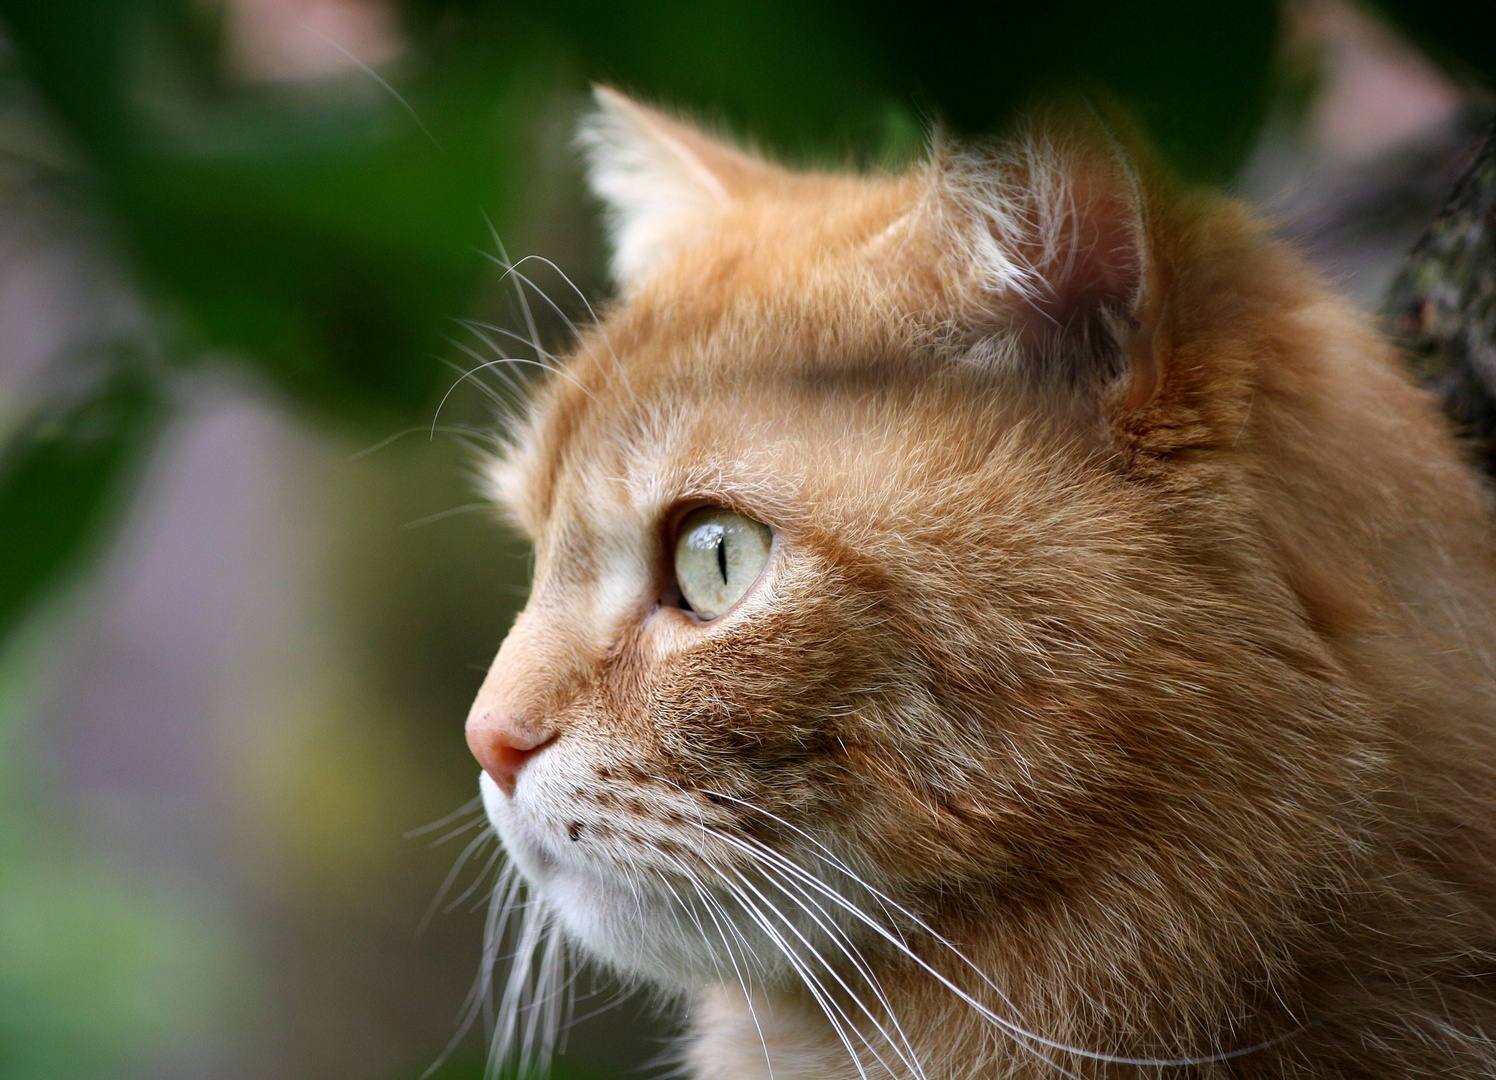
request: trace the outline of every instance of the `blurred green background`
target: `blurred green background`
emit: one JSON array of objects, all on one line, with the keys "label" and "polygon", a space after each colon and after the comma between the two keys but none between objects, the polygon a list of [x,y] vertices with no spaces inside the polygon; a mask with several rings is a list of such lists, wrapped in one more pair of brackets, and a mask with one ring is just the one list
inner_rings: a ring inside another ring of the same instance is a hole
[{"label": "blurred green background", "polygon": [[[530,261],[528,299],[547,347],[565,348],[567,322],[608,297],[601,241],[569,141],[590,82],[602,81],[685,112],[796,164],[888,168],[918,157],[932,123],[974,136],[994,131],[1024,98],[1073,81],[1123,101],[1182,175],[1253,198],[1369,307],[1452,181],[1490,109],[1489,76],[1496,67],[1496,4],[1191,2],[924,3],[395,0],[0,0],[0,1078],[416,1078],[443,1054],[478,966],[481,892],[417,929],[462,846],[401,837],[467,802],[478,773],[460,738],[465,708],[526,589],[527,555],[475,502],[474,453],[527,380],[461,374],[505,352],[524,357],[525,314],[500,268],[506,255],[543,254],[569,276]],[[558,1073],[625,1077],[658,1053],[672,1020],[629,1002],[580,1024]],[[435,1075],[480,1077],[484,1049],[472,1033]],[[614,994],[606,979],[582,978],[598,1003]]]}]

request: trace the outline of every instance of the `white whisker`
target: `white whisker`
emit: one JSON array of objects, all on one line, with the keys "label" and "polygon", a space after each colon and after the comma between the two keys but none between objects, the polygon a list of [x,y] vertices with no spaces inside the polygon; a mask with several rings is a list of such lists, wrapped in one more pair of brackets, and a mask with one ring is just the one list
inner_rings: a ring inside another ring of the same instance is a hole
[{"label": "white whisker", "polygon": [[479,511],[492,509],[492,503],[484,501],[464,504],[433,513],[420,518],[402,523],[401,529],[406,530],[419,528],[445,520],[449,518]]},{"label": "white whisker", "polygon": [[[487,369],[477,368],[466,368],[443,357],[442,364],[460,375],[459,383],[464,379],[470,380],[473,386],[492,403],[498,406],[501,414],[510,422],[517,416],[517,401],[524,396],[523,386],[505,366],[496,366]],[[498,377],[511,396],[506,396],[500,389],[496,389],[477,376],[480,371],[490,372]],[[492,342],[483,337],[484,344],[498,356],[500,365],[506,362],[502,351]],[[465,354],[475,359],[481,359],[476,353],[463,347]]]},{"label": "white whisker", "polygon": [[[397,441],[411,434],[428,432],[433,430],[424,425],[406,428],[392,434],[363,449],[349,455],[345,460],[351,463],[385,448]],[[478,444],[467,439],[489,438],[488,433],[480,430],[457,425],[439,425],[433,429],[439,433],[451,435],[473,449],[478,449]]]},{"label": "white whisker", "polygon": [[607,336],[605,328],[587,297],[567,274],[551,260],[543,256],[532,254],[521,259],[516,266],[532,260],[537,261],[551,268],[572,290],[585,306],[591,319],[608,351],[630,397],[637,401],[627,377],[627,373],[613,348],[611,341]]},{"label": "white whisker", "polygon": [[444,148],[421,119],[418,113],[405,97],[400,93],[372,67],[334,39],[326,35],[304,22],[299,22],[300,27],[336,50],[363,73],[385,91],[402,107],[419,129],[439,152],[446,153]]},{"label": "white whisker", "polygon": [[[1172,1058],[1114,1055],[1070,1045],[1035,1033],[996,1013],[973,997],[859,908],[791,861],[785,860],[779,865],[801,876],[803,881],[872,929],[986,1019],[1020,1041],[1027,1041],[1050,1050],[1108,1064],[1147,1068],[1188,1067],[1215,1064],[1254,1053],[1280,1043],[1298,1033],[1293,1032],[1248,1047],[1206,1055]],[[956,946],[917,915],[863,879],[832,851],[804,830],[769,811],[724,793],[710,792],[715,796],[741,805],[774,821],[802,837],[816,849],[815,854],[911,922],[970,969],[1010,1008],[1014,1004],[985,972]],[[781,860],[783,856],[764,848]]]},{"label": "white whisker", "polygon": [[[763,1048],[769,1080],[774,1080],[772,1058],[762,1026],[753,1003],[753,995],[725,932],[713,909],[722,910],[720,906],[696,876],[679,860],[672,860],[690,883],[696,896],[703,902],[708,916],[714,924],[743,993],[745,1003]],[[746,948],[747,944],[740,931],[723,910],[722,918]],[[708,940],[699,918],[688,907],[688,913],[701,931],[703,940]],[[662,873],[661,878],[679,902],[679,897]],[[725,983],[714,957],[713,966],[718,969],[719,981]]]},{"label": "white whisker", "polygon": [[[906,1039],[896,1040],[890,1035],[884,1024],[845,980],[840,972],[821,953],[804,933],[767,898],[762,892],[740,873],[734,872],[740,883],[752,891],[768,909],[780,918],[813,958],[820,964],[866,1017],[903,1063],[919,1080],[924,1080],[924,1072],[912,1045]],[[877,979],[861,965],[860,953],[855,956],[841,942],[842,933],[817,919],[805,906],[797,901],[797,906],[804,910],[853,963],[858,971],[875,991],[889,1018],[902,1036],[902,1029],[893,1017],[891,1006],[877,989]],[[874,1048],[873,1054],[887,1070],[888,1066]],[[781,887],[780,891],[794,901],[794,896]],[[873,1049],[866,1037],[861,1037]],[[842,1013],[852,1025],[851,1018]]]},{"label": "white whisker", "polygon": [[627,377],[627,373],[603,330],[594,310],[585,295],[559,267],[549,260],[537,255],[525,256],[512,265],[508,265],[496,258],[485,253],[486,257],[504,268],[504,275],[511,275],[532,288],[563,321],[574,338],[581,338],[580,332],[575,324],[557,304],[530,279],[519,271],[518,267],[529,261],[538,261],[552,268],[572,288],[586,307],[613,362],[615,369],[631,399],[637,402],[637,398]]},{"label": "white whisker", "polygon": [[[489,823],[486,816],[479,814],[466,824],[451,830],[439,838],[430,842],[427,847],[434,849],[447,843],[466,832],[478,827],[487,827]],[[416,835],[426,830],[417,830],[407,834],[408,838]]]},{"label": "white whisker", "polygon": [[418,924],[417,933],[424,933],[449,890],[470,858],[487,843],[498,839],[490,828],[472,839],[460,853],[453,866],[444,879]]},{"label": "white whisker", "polygon": [[554,366],[543,362],[521,357],[500,356],[494,359],[485,361],[473,350],[464,344],[451,338],[445,338],[449,343],[480,363],[466,372],[447,390],[434,413],[431,431],[435,432],[437,418],[449,397],[465,381],[474,381],[475,385],[483,386],[473,378],[480,371],[499,369],[499,365],[514,364],[534,366],[566,379],[581,390],[591,401],[596,402],[595,396],[564,368]]},{"label": "white whisker", "polygon": [[[541,346],[537,326],[522,285],[518,278],[514,278],[513,282],[516,294],[529,336],[528,342],[535,351],[537,360],[546,360],[549,356]],[[489,229],[491,237],[506,267],[512,269],[513,265],[491,219],[485,214],[484,219]]]},{"label": "white whisker", "polygon": [[[410,830],[401,835],[405,840],[420,836],[444,827],[465,815],[472,814],[475,821],[487,822],[487,816],[482,810],[482,800],[480,796],[469,800],[457,809],[430,823]],[[422,429],[408,429],[413,431]]]},{"label": "white whisker", "polygon": [[[536,352],[536,359],[546,363],[559,364],[563,362],[561,358],[541,347],[536,346],[525,336],[504,327],[474,319],[456,318],[453,321],[475,333],[479,331],[499,334],[519,343],[531,346]],[[498,351],[497,346],[492,346]]]},{"label": "white whisker", "polygon": [[863,1034],[851,1022],[845,1012],[829,993],[816,975],[806,964],[777,929],[744,892],[730,882],[724,881],[724,885],[730,895],[785,958],[820,1007],[848,1054],[859,1076],[864,1080],[869,1080],[866,1068],[846,1029],[850,1027],[869,1048],[880,1063],[887,1067]]},{"label": "white whisker", "polygon": [[[792,874],[855,917],[932,975],[948,989],[1015,1040],[1019,1046],[1068,1077],[1075,1075],[1028,1043],[1023,1038],[1031,1038],[1042,1044],[1046,1041],[1031,1034],[1023,1027],[992,1012],[954,984],[911,950],[903,938],[878,922],[844,896],[796,863],[767,847],[760,847],[758,855],[774,860],[774,865]],[[843,864],[839,869],[855,882],[875,895],[877,891],[863,881]],[[984,974],[983,977],[1005,1003],[1011,1005],[1009,1000]],[[957,953],[958,957],[971,964],[953,945],[936,935],[938,940]],[[732,840],[724,834],[717,833],[718,838]],[[1051,1049],[1066,1049],[1062,1045]]]},{"label": "white whisker", "polygon": [[[497,865],[504,857],[503,845],[498,845],[489,856],[482,871],[465,890],[450,901],[442,910],[442,914],[447,914],[455,910],[471,897],[484,883]],[[476,905],[473,910],[477,910],[480,905]]]},{"label": "white whisker", "polygon": [[425,1080],[444,1064],[469,1032],[481,1014],[485,1020],[485,1028],[491,1032],[489,1021],[493,967],[496,962],[500,938],[519,884],[517,871],[512,863],[505,863],[495,880],[485,925],[482,959],[478,975],[461,1008],[458,1028],[441,1053],[421,1075],[419,1080]]},{"label": "white whisker", "polygon": [[[850,962],[856,972],[867,984],[897,1035],[897,1039],[890,1035],[883,1023],[818,952],[807,945],[873,1024],[914,1076],[924,1080],[923,1067],[876,975],[862,953],[826,910],[788,875],[777,872],[771,863],[745,845],[741,848],[776,887],[802,910]],[[723,837],[735,843],[737,838]]]}]

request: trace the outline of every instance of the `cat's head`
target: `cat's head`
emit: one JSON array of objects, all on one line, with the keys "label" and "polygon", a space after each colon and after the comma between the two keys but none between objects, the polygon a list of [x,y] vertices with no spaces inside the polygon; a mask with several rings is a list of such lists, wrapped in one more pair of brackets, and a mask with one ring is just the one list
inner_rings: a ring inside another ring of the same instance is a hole
[{"label": "cat's head", "polygon": [[[806,951],[856,939],[876,950],[884,926],[1000,926],[1036,964],[1049,946],[1079,956],[1082,930],[1118,971],[1149,927],[1207,926],[1212,904],[1283,913],[1363,769],[1345,702],[1318,676],[1328,662],[1283,579],[1264,567],[1249,467],[1232,457],[1252,406],[1252,372],[1292,316],[1295,269],[1232,206],[1157,192],[1098,121],[1063,113],[1032,117],[1009,141],[976,151],[945,147],[904,175],[792,173],[607,91],[584,131],[593,187],[610,214],[621,300],[547,382],[492,475],[496,497],[535,547],[534,591],[496,659],[468,720],[488,810],[515,862],[575,941],[617,967],[677,987],[699,986],[747,964],[764,983],[796,979]],[[1185,940],[1170,944],[1182,965],[1197,954]]]}]

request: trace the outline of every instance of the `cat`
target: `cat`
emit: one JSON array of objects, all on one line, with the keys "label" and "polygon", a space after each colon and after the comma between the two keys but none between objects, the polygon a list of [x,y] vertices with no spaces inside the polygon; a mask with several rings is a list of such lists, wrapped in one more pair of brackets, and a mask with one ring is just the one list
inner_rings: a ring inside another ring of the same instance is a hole
[{"label": "cat", "polygon": [[534,546],[534,587],[479,692],[467,724],[486,810],[514,866],[494,918],[531,895],[499,1023],[501,1047],[534,1068],[558,1014],[553,983],[569,948],[691,1005],[680,1060],[697,1080],[887,1077],[1475,1077],[1496,1073],[1496,553],[1491,501],[1430,401],[1406,381],[1396,353],[1289,248],[1233,200],[1184,188],[1114,125],[1063,105],[1032,111],[1000,143],[936,146],[926,161],[895,176],[789,171],[607,89],[580,136],[611,227],[619,299],[538,391],[487,471],[496,502]]}]

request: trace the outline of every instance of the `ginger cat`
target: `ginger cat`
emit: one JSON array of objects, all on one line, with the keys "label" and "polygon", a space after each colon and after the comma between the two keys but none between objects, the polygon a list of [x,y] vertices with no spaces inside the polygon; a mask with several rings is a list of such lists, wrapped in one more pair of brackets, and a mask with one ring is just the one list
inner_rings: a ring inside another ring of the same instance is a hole
[{"label": "ginger cat", "polygon": [[[467,721],[487,813],[530,892],[496,1050],[541,1067],[567,947],[692,1003],[682,1059],[698,1080],[1007,1077],[1488,1077],[1496,1073],[1496,566],[1489,500],[1429,401],[1406,383],[1395,353],[1291,251],[1230,200],[1179,189],[1083,114],[1037,113],[998,146],[945,149],[898,177],[789,172],[606,90],[584,131],[593,187],[610,212],[621,299],[539,392],[492,471],[495,497],[536,548],[533,589]],[[494,917],[517,903],[511,878]]]}]

